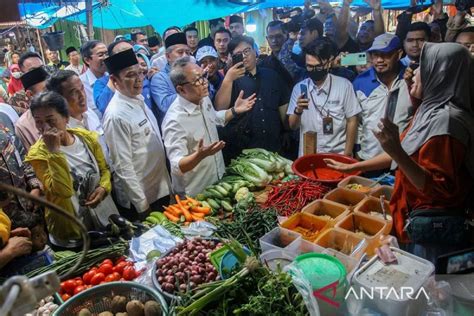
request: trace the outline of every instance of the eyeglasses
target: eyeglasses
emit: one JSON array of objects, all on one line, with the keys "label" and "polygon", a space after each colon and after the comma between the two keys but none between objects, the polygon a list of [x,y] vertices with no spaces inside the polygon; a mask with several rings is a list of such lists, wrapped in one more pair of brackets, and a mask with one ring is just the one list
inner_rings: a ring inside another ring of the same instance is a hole
[{"label": "eyeglasses", "polygon": [[194,81],[186,82],[182,83],[181,85],[192,84],[190,85],[197,86],[201,86],[208,82],[207,77],[207,72],[205,75],[201,75],[197,77]]},{"label": "eyeglasses", "polygon": [[100,53],[92,54],[98,57],[99,58],[106,57],[107,59],[108,55],[108,52],[98,52]]},{"label": "eyeglasses", "polygon": [[306,65],[306,67],[307,71],[311,72],[312,71],[316,71],[314,70],[319,71],[324,70],[324,69],[328,64],[328,62],[325,62],[327,63],[316,65]]},{"label": "eyeglasses", "polygon": [[252,48],[249,47],[245,49],[241,52],[240,52],[233,54],[233,56],[241,54],[244,56],[249,56],[252,51]]}]

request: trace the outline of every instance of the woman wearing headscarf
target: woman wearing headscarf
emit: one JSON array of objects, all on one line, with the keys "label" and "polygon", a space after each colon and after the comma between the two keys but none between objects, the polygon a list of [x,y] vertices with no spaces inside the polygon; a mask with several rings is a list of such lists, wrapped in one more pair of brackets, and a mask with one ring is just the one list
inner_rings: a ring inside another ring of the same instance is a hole
[{"label": "woman wearing headscarf", "polygon": [[399,139],[397,126],[387,119],[382,119],[379,125],[380,131],[373,132],[386,152],[370,160],[353,164],[343,164],[329,159],[325,160],[328,166],[340,171],[368,171],[391,167],[397,168],[394,190],[390,204],[396,235],[406,250],[434,262],[439,255],[467,247],[469,240],[467,224],[470,215],[467,210],[472,203],[469,199],[473,192],[474,164],[474,124],[472,98],[470,94],[474,91],[473,82],[473,63],[468,51],[460,45],[452,43],[428,43],[424,45],[420,59],[420,66],[415,73],[414,81],[410,92],[413,97],[422,100],[408,128]]},{"label": "woman wearing headscarf", "polygon": [[18,65],[19,64],[14,64],[9,67],[9,68],[11,75],[9,83],[7,89],[10,96],[12,96],[16,93],[22,90],[24,90],[22,83],[20,79],[21,75],[21,71]]}]

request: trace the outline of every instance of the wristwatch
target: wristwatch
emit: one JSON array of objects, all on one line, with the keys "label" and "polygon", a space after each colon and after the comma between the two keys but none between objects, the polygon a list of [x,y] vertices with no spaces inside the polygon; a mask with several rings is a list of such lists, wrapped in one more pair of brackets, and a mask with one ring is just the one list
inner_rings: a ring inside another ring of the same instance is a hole
[{"label": "wristwatch", "polygon": [[238,115],[238,113],[236,112],[234,107],[232,107],[231,110],[233,117],[237,117]]},{"label": "wristwatch", "polygon": [[294,113],[296,115],[301,116],[303,113],[303,111],[299,112],[297,112],[297,108],[295,108]]}]

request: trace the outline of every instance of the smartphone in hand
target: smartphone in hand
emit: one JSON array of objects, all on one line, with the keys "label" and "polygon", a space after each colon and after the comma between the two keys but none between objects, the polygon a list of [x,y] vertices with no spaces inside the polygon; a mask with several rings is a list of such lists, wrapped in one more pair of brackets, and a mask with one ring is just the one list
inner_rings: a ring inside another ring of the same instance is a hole
[{"label": "smartphone in hand", "polygon": [[366,65],[367,63],[367,54],[365,53],[352,53],[341,57],[341,66],[359,66]]},{"label": "smartphone in hand", "polygon": [[[241,53],[237,54],[232,55],[232,64],[235,65],[240,62],[243,62],[243,54]],[[238,67],[240,68],[244,66],[242,65],[240,66]]]},{"label": "smartphone in hand", "polygon": [[308,95],[307,97],[307,85],[305,84],[300,84],[300,87],[301,95],[303,95],[303,98],[306,99],[307,99]]},{"label": "smartphone in hand", "polygon": [[398,98],[399,92],[399,88],[395,90],[390,92],[387,101],[385,112],[385,118],[393,122],[395,114]]}]

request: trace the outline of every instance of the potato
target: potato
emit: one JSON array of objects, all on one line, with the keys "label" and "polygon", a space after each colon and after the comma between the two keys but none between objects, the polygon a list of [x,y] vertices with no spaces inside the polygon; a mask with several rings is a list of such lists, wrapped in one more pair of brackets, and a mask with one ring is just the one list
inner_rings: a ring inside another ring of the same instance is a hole
[{"label": "potato", "polygon": [[144,316],[144,307],[143,303],[137,300],[133,300],[129,302],[128,302],[126,306],[126,310],[129,316]]},{"label": "potato", "polygon": [[98,316],[114,316],[114,314],[109,311],[106,311],[99,313]]},{"label": "potato", "polygon": [[115,316],[128,316],[128,313],[124,312],[122,313],[116,313]]},{"label": "potato", "polygon": [[126,311],[127,299],[126,297],[117,295],[113,297],[111,305],[111,312],[114,313],[119,313],[124,312]]},{"label": "potato", "polygon": [[79,313],[78,312],[77,316],[92,316],[92,313],[86,308],[82,309],[81,309]]},{"label": "potato", "polygon": [[161,309],[161,305],[158,302],[150,300],[151,301],[147,301],[144,306],[144,310],[145,316],[160,316],[162,313]]}]

